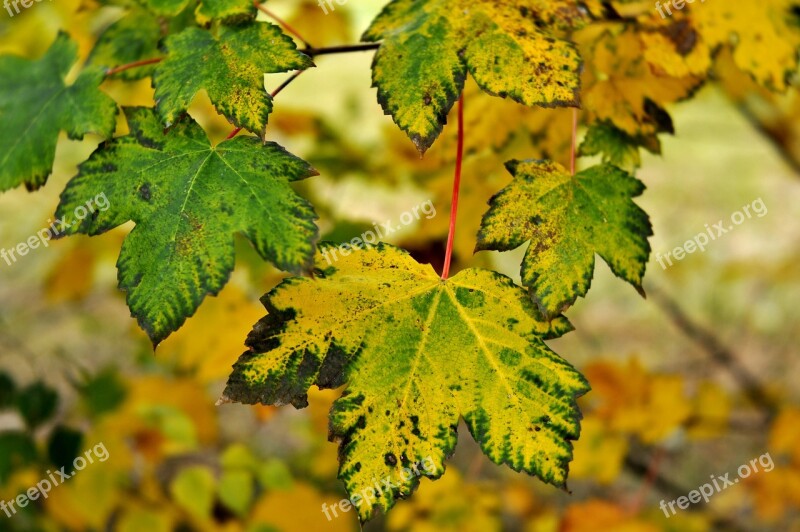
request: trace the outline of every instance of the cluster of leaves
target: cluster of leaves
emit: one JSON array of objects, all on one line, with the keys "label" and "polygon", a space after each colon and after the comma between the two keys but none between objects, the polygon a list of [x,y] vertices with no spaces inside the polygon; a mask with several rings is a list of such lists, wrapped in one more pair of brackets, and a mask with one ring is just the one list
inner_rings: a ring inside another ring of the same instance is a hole
[{"label": "cluster of leaves", "polygon": [[[84,432],[72,425],[62,422],[58,411],[63,402],[60,393],[40,380],[22,387],[8,374],[0,372],[0,412],[21,418],[22,427],[0,432],[0,485],[13,484],[12,479],[19,471],[28,468],[52,469],[57,470],[63,467],[69,473],[74,459],[84,452]],[[116,408],[122,402],[123,392],[116,376],[110,373],[102,373],[76,386],[76,392],[80,394],[87,414],[93,418]],[[47,437],[43,440],[39,437],[43,431]]]},{"label": "cluster of leaves", "polygon": [[[184,324],[207,296],[220,293],[234,268],[234,234],[244,234],[262,258],[290,274],[313,273],[315,278],[292,277],[262,299],[270,314],[256,325],[230,379],[223,400],[306,406],[308,389],[349,386],[331,408],[331,436],[341,443],[341,477],[350,493],[429,457],[436,463],[431,478],[442,476],[445,460],[454,450],[458,420],[462,418],[488,458],[564,488],[574,440],[581,434],[576,399],[589,389],[585,378],[543,343],[571,330],[563,313],[589,290],[597,254],[615,274],[641,292],[652,230],[648,217],[634,202],[645,186],[631,174],[640,163],[640,148],[659,153],[658,134],[674,132],[666,105],[691,96],[714,72],[716,56],[730,49],[735,65],[767,90],[782,91],[790,85],[800,43],[796,3],[786,0],[743,6],[722,2],[691,6],[666,20],[636,2],[513,0],[472,2],[392,0],[362,36],[377,49],[371,70],[380,105],[423,154],[442,136],[450,111],[473,79],[477,90],[530,107],[581,107],[588,132],[579,152],[603,161],[573,175],[557,162],[529,159],[506,162],[512,181],[494,194],[480,224],[474,249],[506,251],[528,244],[521,268],[522,287],[497,272],[469,268],[446,280],[393,245],[363,246],[331,266],[320,257],[315,209],[291,185],[318,173],[311,165],[264,138],[273,98],[264,88],[264,74],[311,69],[316,48],[300,49],[277,25],[256,20],[256,7],[247,0],[149,0],[125,6],[125,15],[102,32],[80,73],[68,84],[68,74],[77,60],[77,45],[63,32],[39,60],[0,56],[0,190],[42,187],[51,171],[59,131],[75,139],[94,132],[105,139],[63,191],[56,216],[64,220],[89,198],[105,193],[111,208],[70,226],[67,233],[99,235],[132,220],[136,225],[122,245],[118,263],[119,281],[133,315],[156,346]],[[100,87],[105,77],[127,80],[152,77],[154,106],[123,109],[128,133],[113,138],[117,105]],[[467,166],[509,141],[513,130],[548,131],[548,125],[523,112],[511,117],[482,112],[472,118],[508,122],[487,145],[478,138],[467,144]],[[212,145],[205,131],[185,113],[201,90],[234,127],[252,132]],[[412,492],[420,480],[415,477],[357,510],[364,521]],[[138,68],[112,68],[135,62]]]}]

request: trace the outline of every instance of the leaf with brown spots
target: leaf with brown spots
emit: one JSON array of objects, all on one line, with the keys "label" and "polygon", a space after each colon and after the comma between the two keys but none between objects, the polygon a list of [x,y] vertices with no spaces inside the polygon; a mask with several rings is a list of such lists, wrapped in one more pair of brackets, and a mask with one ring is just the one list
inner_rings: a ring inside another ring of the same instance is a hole
[{"label": "leaf with brown spots", "polygon": [[576,398],[589,389],[580,373],[545,345],[544,340],[570,331],[570,324],[562,317],[544,322],[525,290],[503,275],[485,270],[467,269],[443,281],[429,265],[421,265],[400,249],[383,244],[344,251],[323,243],[316,258],[316,278],[289,278],[262,299],[270,314],[256,325],[247,342],[250,348],[235,365],[222,401],[307,406],[307,393],[310,387],[331,388],[348,385],[331,410],[331,438],[340,442],[340,477],[343,481],[363,522],[380,510],[388,511],[399,498],[407,497],[418,485],[421,477],[438,478],[445,472],[444,460],[454,452],[457,424],[462,417],[476,441],[493,462],[535,475],[551,485],[565,487],[573,441],[581,432]]},{"label": "leaf with brown spots", "polygon": [[378,98],[384,110],[412,140],[421,152],[425,152],[440,134],[449,111],[461,93],[468,71],[484,91],[530,106],[578,106],[581,61],[576,49],[570,42],[557,38],[557,30],[581,25],[583,15],[578,3],[572,0],[503,0],[499,1],[479,0],[454,1],[450,0],[395,0],[386,6],[365,34],[363,40],[370,42],[383,41],[373,62],[373,83],[378,89]]},{"label": "leaf with brown spots", "polygon": [[[119,286],[125,291],[132,314],[156,345],[177,329],[193,314],[207,295],[216,295],[226,283],[234,265],[234,234],[239,233],[247,237],[261,256],[283,269],[298,273],[309,268],[317,235],[314,210],[310,204],[294,192],[289,183],[317,174],[311,166],[274,143],[263,144],[254,137],[242,136],[211,146],[204,132],[194,121],[180,121],[166,136],[158,117],[150,108],[126,108],[130,134],[105,143],[85,162],[62,194],[57,217],[71,224],[64,233],[98,235],[129,221],[137,225],[124,241],[118,262]],[[94,207],[91,216],[75,221],[73,214],[77,207],[86,205],[89,200]]]},{"label": "leaf with brown spots", "polygon": [[521,273],[523,284],[529,287],[542,312],[548,316],[558,316],[588,291],[593,277],[596,254],[603,258],[617,276],[629,282],[641,293],[641,284],[651,249],[648,240],[652,230],[648,216],[632,200],[644,191],[644,186],[640,181],[619,168],[605,164],[586,169],[573,176],[559,164],[541,161],[510,161],[507,166],[515,181],[491,199],[489,211],[484,215],[476,250],[510,251],[530,241],[522,266]]},{"label": "leaf with brown spots", "polygon": [[272,99],[264,87],[264,74],[284,72],[313,66],[311,59],[298,51],[293,41],[276,26],[268,23],[251,23],[241,26],[219,26],[213,31],[190,27],[166,39],[167,57],[156,66],[153,80],[155,90],[156,108],[168,127],[172,125],[188,108],[197,93],[204,89],[218,111],[237,127],[242,127],[262,137],[272,108]]}]

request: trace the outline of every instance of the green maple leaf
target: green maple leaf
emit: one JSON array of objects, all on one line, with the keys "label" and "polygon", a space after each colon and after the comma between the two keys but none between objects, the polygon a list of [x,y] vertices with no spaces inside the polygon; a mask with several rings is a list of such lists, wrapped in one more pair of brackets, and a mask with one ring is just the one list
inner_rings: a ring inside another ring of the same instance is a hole
[{"label": "green maple leaf", "polygon": [[468,70],[484,91],[531,106],[577,106],[581,63],[576,47],[566,41],[556,38],[553,29],[580,24],[581,15],[577,3],[571,0],[504,0],[500,1],[480,0],[395,0],[386,6],[364,35],[363,40],[371,42],[383,41],[373,62],[373,85],[378,88],[378,98],[384,110],[413,141],[422,153],[430,147],[441,132],[449,111],[461,93]]},{"label": "green maple leaf", "polygon": [[190,2],[190,0],[140,0],[140,3],[146,7],[151,12],[157,15],[171,17],[177,15],[186,9]]},{"label": "green maple leaf", "polygon": [[[142,60],[161,57],[161,53],[157,47],[162,35],[160,22],[158,18],[149,12],[134,5],[126,15],[108,27],[99,37],[88,59],[88,64],[110,68]],[[113,75],[113,77],[128,80],[136,80],[151,76],[155,67],[148,65],[123,71]]]},{"label": "green maple leaf", "polygon": [[255,18],[256,14],[256,9],[252,0],[203,0],[197,9],[196,13],[201,20],[220,20],[229,23],[237,23],[249,19]]},{"label": "green maple leaf", "polygon": [[156,66],[153,81],[157,109],[168,126],[186,111],[198,91],[204,89],[215,107],[235,125],[262,136],[272,107],[272,99],[264,87],[264,73],[275,73],[308,68],[314,65],[311,59],[298,51],[293,41],[276,26],[268,23],[254,23],[236,27],[220,26],[215,33],[198,28],[189,28],[166,39],[167,58]]},{"label": "green maple leaf", "polygon": [[661,146],[658,137],[654,134],[644,134],[633,136],[618,128],[608,121],[603,121],[592,124],[589,128],[586,136],[579,149],[579,156],[591,156],[600,155],[603,163],[607,163],[627,170],[632,171],[641,166],[641,159],[639,148],[643,147],[653,154],[661,154]]},{"label": "green maple leaf", "polygon": [[[210,21],[219,21],[229,24],[234,24],[255,18],[256,9],[252,0],[202,0],[195,10],[198,20],[204,24]],[[185,11],[187,7],[197,5],[189,0],[141,0],[150,12],[160,16],[173,17]]]},{"label": "green maple leaf", "polygon": [[60,33],[45,55],[37,60],[29,60],[14,56],[0,56],[0,143],[3,147],[0,157],[0,191],[11,189],[24,183],[29,190],[37,189],[45,183],[52,170],[59,132],[64,130],[70,139],[82,139],[85,134],[92,132],[107,137],[111,136],[115,128],[117,107],[113,99],[98,89],[104,75],[100,69],[87,69],[68,87],[63,80],[77,60],[77,45],[64,33]]},{"label": "green maple leaf", "polygon": [[[284,270],[300,273],[309,267],[317,234],[313,207],[293,191],[289,183],[317,174],[308,164],[273,143],[262,144],[257,138],[241,136],[212,147],[204,132],[194,121],[180,121],[167,136],[155,113],[146,107],[125,109],[130,129],[129,135],[109,141],[80,166],[79,174],[70,181],[62,195],[56,216],[68,224],[65,233],[97,235],[131,220],[137,225],[124,241],[118,263],[120,288],[127,291],[127,301],[132,313],[156,345],[179,327],[198,307],[207,294],[216,295],[226,283],[234,265],[234,233],[242,233],[250,240],[260,255]],[[76,221],[74,211],[102,193],[107,210],[95,208],[92,216]]]},{"label": "green maple leaf", "polygon": [[514,177],[513,182],[490,200],[490,208],[483,217],[476,250],[510,251],[529,241],[530,245],[523,260],[521,272],[523,284],[530,288],[542,311],[548,316],[557,316],[588,291],[593,276],[596,254],[603,258],[617,276],[629,282],[642,294],[641,283],[651,249],[647,238],[653,234],[648,216],[632,201],[646,188],[640,181],[619,168],[609,165],[594,166],[573,176],[559,164],[541,161],[510,161],[506,166]]},{"label": "green maple leaf", "polygon": [[[565,487],[573,440],[579,438],[579,412],[574,400],[589,389],[584,377],[546,346],[543,340],[566,333],[571,327],[564,317],[545,323],[525,291],[502,274],[470,268],[443,282],[430,265],[420,265],[405,252],[385,244],[356,249],[329,265],[324,257],[336,258],[337,249],[327,244],[319,247],[316,279],[289,278],[262,299],[270,314],[258,323],[248,339],[250,350],[237,361],[221,402],[306,405],[308,387],[335,388],[347,382],[347,388],[331,410],[331,438],[340,441],[340,476],[352,497],[377,484],[386,488],[373,498],[363,496],[357,508],[362,521],[370,518],[378,508],[388,512],[398,498],[410,495],[422,476],[437,478],[444,472],[444,459],[453,453],[460,416],[490,460],[534,475],[553,485]],[[386,477],[395,485],[391,488],[382,482]]]}]

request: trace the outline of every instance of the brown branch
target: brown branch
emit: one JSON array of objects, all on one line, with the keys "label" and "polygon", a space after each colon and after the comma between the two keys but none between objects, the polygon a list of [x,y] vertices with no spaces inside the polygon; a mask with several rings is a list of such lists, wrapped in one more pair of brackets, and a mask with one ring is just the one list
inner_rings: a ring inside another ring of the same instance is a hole
[{"label": "brown branch", "polygon": [[105,75],[110,76],[126,70],[142,66],[158,63],[164,59],[162,58],[153,58],[151,59],[141,60],[115,67],[110,69],[106,71]]},{"label": "brown branch", "polygon": [[661,290],[650,285],[647,290],[656,304],[670,319],[677,328],[688,338],[697,344],[709,355],[712,360],[728,371],[739,384],[745,394],[753,403],[766,411],[769,419],[773,418],[778,409],[777,404],[753,374],[739,362],[738,357],[709,331],[693,321],[674,300]]}]

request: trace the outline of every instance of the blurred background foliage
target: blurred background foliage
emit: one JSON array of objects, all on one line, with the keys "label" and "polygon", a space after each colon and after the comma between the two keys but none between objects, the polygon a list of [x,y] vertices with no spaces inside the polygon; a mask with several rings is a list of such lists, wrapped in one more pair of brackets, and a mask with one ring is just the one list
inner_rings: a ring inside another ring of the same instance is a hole
[{"label": "blurred background foliage", "polygon": [[[598,262],[593,291],[568,313],[577,330],[551,345],[586,374],[594,389],[580,402],[585,416],[567,494],[487,461],[470,437],[463,437],[443,479],[423,482],[412,498],[364,527],[368,530],[685,531],[724,530],[800,530],[800,313],[796,310],[800,295],[800,99],[794,90],[777,97],[760,89],[721,56],[714,83],[703,86],[692,101],[671,106],[677,135],[662,138],[663,157],[645,154],[638,175],[649,187],[639,202],[653,219],[653,254],[666,252],[760,197],[769,211],[664,271],[654,258],[649,266],[644,301]],[[252,325],[265,313],[257,299],[280,281],[283,275],[263,263],[244,240],[238,241],[237,266],[230,283],[153,354],[149,342],[128,315],[123,296],[116,288],[116,255],[129,226],[97,238],[73,237],[34,251],[10,267],[0,262],[0,500],[10,500],[45,476],[45,472],[103,441],[110,460],[91,466],[9,519],[0,513],[0,530],[243,531],[358,530],[354,511],[328,521],[320,509],[346,497],[337,475],[337,446],[327,441],[327,412],[337,393],[314,391],[307,409],[213,405]],[[345,241],[430,199],[438,211],[389,237],[439,269],[446,235],[456,133],[451,126],[424,159],[380,110],[370,85],[370,53],[317,58],[317,65],[278,97],[267,135],[312,163],[322,174],[298,187],[316,205],[324,238]],[[516,278],[521,254],[472,253],[479,221],[489,198],[510,180],[501,163],[512,158],[546,157],[568,163],[571,111],[533,110],[484,95],[469,84],[466,91],[467,154],[455,254],[458,266],[490,266]],[[69,28],[85,58],[100,32],[119,16],[119,7],[100,9],[90,0],[61,0],[39,4],[12,19],[0,18],[0,51],[36,57],[48,47],[60,27]],[[100,141],[96,137],[77,142],[61,138],[54,176],[40,192],[13,191],[0,196],[0,247],[10,248],[47,225],[65,183]],[[353,43],[382,3],[351,0],[326,16],[315,3],[275,0],[267,4],[317,46]],[[672,500],[768,451],[777,465],[667,520],[657,505],[661,499]],[[123,104],[151,105],[152,90],[147,79],[133,83],[106,81],[104,88]],[[222,140],[232,129],[201,94],[190,111],[214,140]],[[267,88],[278,86],[282,76],[267,76]]]}]

